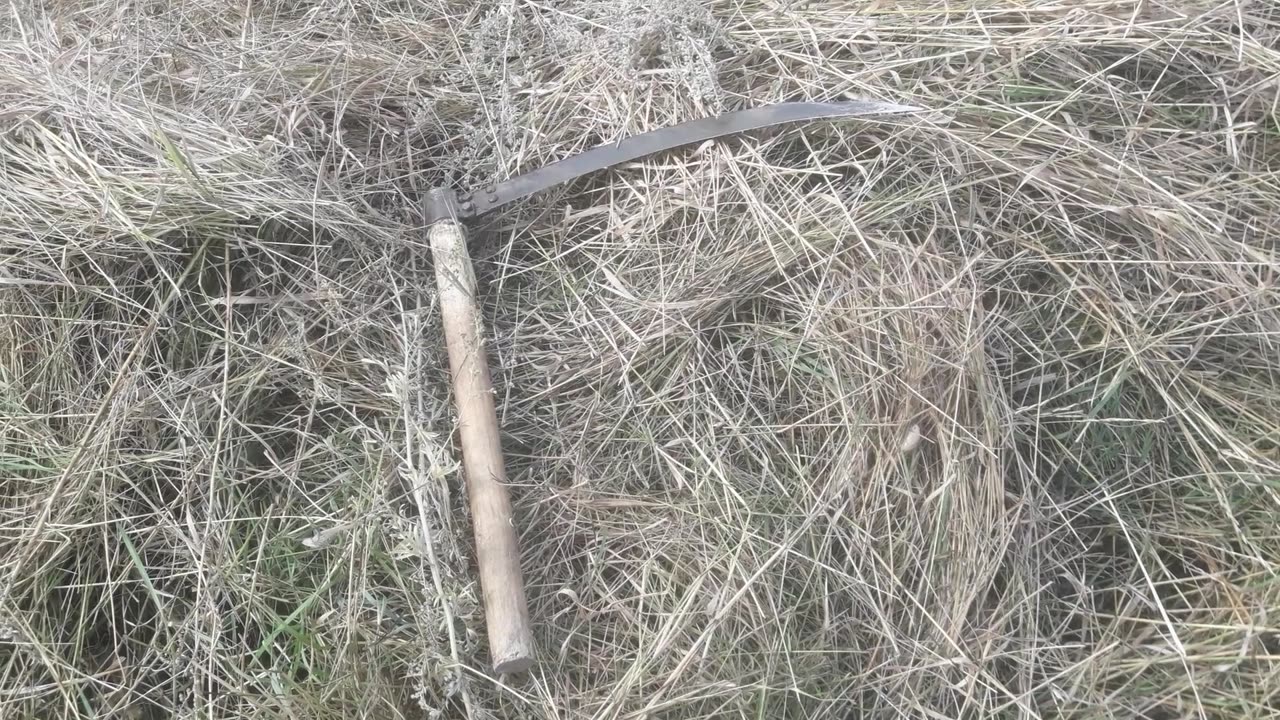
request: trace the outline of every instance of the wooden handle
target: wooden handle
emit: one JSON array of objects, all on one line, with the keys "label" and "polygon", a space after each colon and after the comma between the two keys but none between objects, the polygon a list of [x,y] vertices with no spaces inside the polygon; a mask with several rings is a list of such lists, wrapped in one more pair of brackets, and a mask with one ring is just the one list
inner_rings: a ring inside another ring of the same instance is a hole
[{"label": "wooden handle", "polygon": [[482,324],[475,304],[476,282],[463,227],[454,219],[436,220],[429,229],[444,327],[453,380],[463,458],[473,523],[493,669],[500,673],[527,671],[534,661],[533,643],[505,474],[493,390],[482,338]]}]

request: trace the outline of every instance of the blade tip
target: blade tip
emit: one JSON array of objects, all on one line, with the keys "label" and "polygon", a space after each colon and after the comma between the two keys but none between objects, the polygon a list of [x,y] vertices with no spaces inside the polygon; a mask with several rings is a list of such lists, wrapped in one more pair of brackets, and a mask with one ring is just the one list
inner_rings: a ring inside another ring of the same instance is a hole
[{"label": "blade tip", "polygon": [[923,106],[905,105],[877,101],[859,100],[851,100],[841,103],[847,106],[851,115],[903,114],[913,112],[919,112],[925,110]]}]

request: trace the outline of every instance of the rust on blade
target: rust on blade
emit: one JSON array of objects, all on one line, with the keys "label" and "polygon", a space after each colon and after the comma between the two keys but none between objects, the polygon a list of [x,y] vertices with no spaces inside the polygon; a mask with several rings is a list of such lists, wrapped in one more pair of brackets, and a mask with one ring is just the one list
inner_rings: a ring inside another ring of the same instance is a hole
[{"label": "rust on blade", "polygon": [[784,102],[686,122],[633,136],[611,144],[594,148],[500,183],[458,197],[456,205],[450,208],[457,220],[477,216],[549,188],[607,168],[655,153],[716,138],[783,124],[823,119],[898,114],[915,111],[921,108],[875,101],[851,101],[847,102]]}]

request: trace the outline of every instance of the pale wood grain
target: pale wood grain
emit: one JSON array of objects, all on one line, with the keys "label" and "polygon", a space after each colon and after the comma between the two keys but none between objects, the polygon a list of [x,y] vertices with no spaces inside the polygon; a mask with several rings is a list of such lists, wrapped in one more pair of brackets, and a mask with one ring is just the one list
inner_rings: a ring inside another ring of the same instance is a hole
[{"label": "pale wood grain", "polygon": [[443,220],[433,224],[428,234],[433,251],[440,304],[452,373],[461,444],[476,545],[492,662],[496,672],[520,672],[528,669],[534,661],[533,644],[506,479],[490,374],[482,338],[482,325],[475,304],[476,283],[463,228],[457,221]]}]

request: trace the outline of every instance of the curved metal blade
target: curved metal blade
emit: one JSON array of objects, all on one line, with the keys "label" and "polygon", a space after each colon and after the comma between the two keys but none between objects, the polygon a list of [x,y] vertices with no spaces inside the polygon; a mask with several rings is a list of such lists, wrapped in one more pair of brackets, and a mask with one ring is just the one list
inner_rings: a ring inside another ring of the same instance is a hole
[{"label": "curved metal blade", "polygon": [[459,196],[455,214],[459,219],[477,216],[514,201],[587,174],[658,152],[715,138],[782,124],[821,119],[906,113],[921,109],[916,107],[871,101],[845,102],[784,102],[686,122],[633,136],[612,144],[597,147],[489,187],[473,194]]}]

